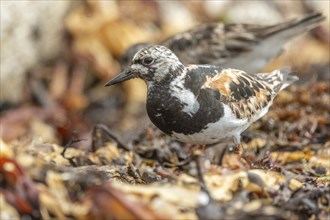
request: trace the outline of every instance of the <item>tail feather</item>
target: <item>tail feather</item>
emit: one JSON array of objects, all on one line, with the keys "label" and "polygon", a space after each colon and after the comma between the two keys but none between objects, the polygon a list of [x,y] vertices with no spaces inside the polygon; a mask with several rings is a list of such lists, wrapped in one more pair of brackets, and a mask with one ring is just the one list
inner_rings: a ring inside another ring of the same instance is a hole
[{"label": "tail feather", "polygon": [[280,73],[284,74],[283,75],[283,81],[282,85],[279,90],[280,91],[284,89],[296,81],[300,78],[295,75],[289,75],[293,72],[292,71],[290,67],[285,67],[281,69],[280,68]]},{"label": "tail feather", "polygon": [[319,25],[319,23],[325,19],[325,17],[322,13],[316,12],[314,12],[306,15],[300,18],[295,18],[287,21],[280,24],[276,24],[272,26],[265,27],[265,29],[259,34],[265,37],[266,37],[270,35],[273,35],[280,32],[285,32],[287,36],[286,37],[296,36],[306,31],[310,30]]},{"label": "tail feather", "polygon": [[270,60],[279,55],[283,51],[283,47],[289,40],[302,34],[312,29],[320,24],[325,18],[322,14],[315,12],[307,15],[301,18],[292,19],[286,22],[269,26],[265,26],[264,28],[260,28],[260,26],[251,26],[250,32],[258,38],[256,39],[261,39],[248,50],[243,53],[239,53],[224,63],[219,63],[219,65],[241,69],[245,70],[247,72],[257,72],[264,68],[264,67]]},{"label": "tail feather", "polygon": [[268,84],[272,89],[275,93],[277,93],[285,88],[299,79],[298,77],[294,75],[289,75],[293,72],[290,67],[284,67],[278,70],[274,70],[273,72],[269,73],[261,73],[256,75],[260,78],[260,79]]}]

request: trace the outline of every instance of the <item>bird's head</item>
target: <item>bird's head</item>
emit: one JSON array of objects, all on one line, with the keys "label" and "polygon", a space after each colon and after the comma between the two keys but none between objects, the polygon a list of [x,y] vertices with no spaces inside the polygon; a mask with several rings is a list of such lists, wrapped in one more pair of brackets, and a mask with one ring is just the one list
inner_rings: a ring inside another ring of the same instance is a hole
[{"label": "bird's head", "polygon": [[160,83],[165,80],[173,78],[184,70],[184,66],[173,52],[167,48],[163,46],[156,45],[146,47],[138,51],[134,56],[129,66],[121,73],[107,83],[106,86],[110,86],[130,79],[136,78],[140,78],[149,83]]}]

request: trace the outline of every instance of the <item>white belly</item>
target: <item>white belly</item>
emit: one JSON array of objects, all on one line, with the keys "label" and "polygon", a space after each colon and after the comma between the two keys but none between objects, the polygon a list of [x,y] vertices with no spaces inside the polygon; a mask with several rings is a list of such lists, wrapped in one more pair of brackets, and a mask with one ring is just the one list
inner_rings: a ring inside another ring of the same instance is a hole
[{"label": "white belly", "polygon": [[197,144],[211,144],[218,143],[224,140],[232,138],[240,138],[240,134],[250,126],[253,122],[257,120],[265,114],[266,114],[270,105],[263,109],[249,121],[247,118],[243,119],[238,119],[231,109],[226,105],[224,105],[224,116],[218,121],[214,123],[209,123],[206,128],[198,133],[187,135],[181,133],[177,133],[173,132],[172,137],[179,141],[186,143]]}]

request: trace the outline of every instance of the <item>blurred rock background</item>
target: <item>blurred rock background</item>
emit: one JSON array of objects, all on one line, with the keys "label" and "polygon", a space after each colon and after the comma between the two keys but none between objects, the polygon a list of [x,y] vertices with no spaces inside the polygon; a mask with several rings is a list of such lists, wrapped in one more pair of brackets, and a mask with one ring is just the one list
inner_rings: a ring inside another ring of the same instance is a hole
[{"label": "blurred rock background", "polygon": [[1,30],[1,78],[1,93],[0,98],[1,102],[7,101],[12,102],[18,102],[22,101],[23,93],[23,86],[27,71],[39,62],[54,58],[59,55],[64,37],[64,23],[65,17],[71,4],[69,1],[55,1],[51,2],[43,1],[1,1]]}]

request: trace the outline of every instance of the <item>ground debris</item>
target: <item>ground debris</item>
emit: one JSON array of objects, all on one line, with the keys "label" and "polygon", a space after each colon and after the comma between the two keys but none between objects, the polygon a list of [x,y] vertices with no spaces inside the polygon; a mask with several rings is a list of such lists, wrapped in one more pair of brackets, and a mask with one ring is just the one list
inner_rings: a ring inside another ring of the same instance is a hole
[{"label": "ground debris", "polygon": [[[145,84],[134,81],[111,88],[104,88],[104,83],[120,71],[120,56],[129,45],[142,41],[158,42],[176,31],[183,31],[182,27],[197,22],[216,22],[233,17],[230,12],[237,9],[237,4],[229,2],[213,8],[224,12],[223,17],[208,12],[211,2],[176,2],[178,10],[187,15],[188,23],[165,12],[169,5],[163,1],[88,1],[72,8],[65,22],[68,34],[64,40],[67,45],[63,47],[63,57],[39,65],[31,70],[27,81],[25,98],[22,103],[12,106],[1,106],[0,119],[0,219],[189,219],[328,219],[330,214],[330,102],[329,48],[328,35],[323,26],[316,32],[290,44],[285,53],[266,67],[272,70],[289,65],[301,77],[299,81],[279,94],[267,114],[242,134],[243,156],[252,162],[249,167],[245,166],[237,155],[231,151],[232,143],[221,143],[206,149],[200,161],[206,187],[198,181],[196,164],[192,162],[192,145],[177,142],[162,133],[150,123],[145,110]],[[271,4],[280,4],[272,10],[291,10],[301,7],[287,7],[284,2],[276,1]],[[237,18],[249,12],[247,8],[235,14]],[[265,7],[265,3],[257,2]]]}]

